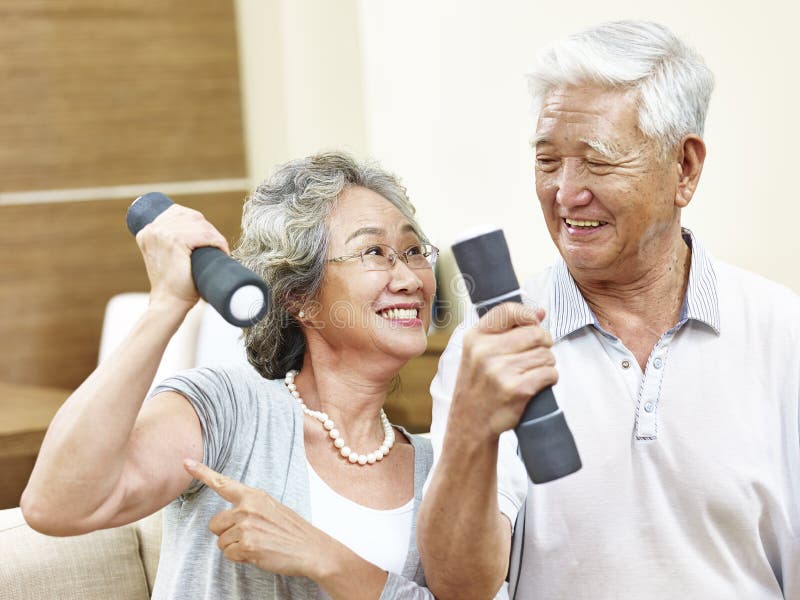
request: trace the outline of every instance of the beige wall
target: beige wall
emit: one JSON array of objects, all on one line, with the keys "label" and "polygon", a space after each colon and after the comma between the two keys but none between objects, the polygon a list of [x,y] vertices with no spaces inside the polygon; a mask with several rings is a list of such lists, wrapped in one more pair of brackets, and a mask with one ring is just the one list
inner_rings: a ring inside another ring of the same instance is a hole
[{"label": "beige wall", "polygon": [[[555,253],[541,221],[533,187],[532,155],[527,143],[533,127],[524,75],[541,45],[579,28],[613,18],[644,18],[666,23],[704,54],[717,79],[706,131],[709,154],[701,186],[684,217],[715,255],[800,290],[800,270],[795,263],[799,237],[794,230],[800,219],[800,195],[795,184],[796,140],[800,139],[800,80],[795,76],[800,40],[794,30],[800,11],[793,3],[774,0],[752,3],[676,1],[646,7],[634,0],[562,3],[395,0],[299,0],[239,0],[244,90],[251,174],[254,179],[280,160],[330,146],[345,146],[359,155],[370,155],[403,177],[420,212],[422,223],[440,245],[447,246],[459,231],[478,222],[493,222],[506,228],[518,272],[523,277],[549,263]],[[271,121],[280,134],[271,139],[266,123]],[[285,86],[276,101],[275,81]],[[267,72],[284,70],[276,81]]]},{"label": "beige wall", "polygon": [[366,129],[360,37],[358,23],[358,3],[354,0],[236,0],[246,144],[250,177],[253,185],[263,179],[277,163],[328,148],[343,148],[362,158],[366,156]]},{"label": "beige wall", "polygon": [[538,212],[532,185],[531,153],[526,144],[532,127],[523,75],[541,45],[576,29],[611,18],[645,18],[664,22],[698,48],[718,77],[711,105],[706,135],[709,148],[708,162],[699,191],[683,220],[698,233],[716,255],[780,281],[800,292],[800,271],[795,262],[798,246],[793,223],[800,223],[800,194],[794,184],[796,140],[800,139],[800,120],[796,117],[800,90],[796,64],[800,51],[800,40],[794,30],[800,11],[788,2],[731,3],[678,0],[650,10],[633,1],[541,3],[529,2],[392,2],[388,0],[362,1],[370,150],[404,175],[423,213],[423,220],[446,244],[458,230],[475,221],[490,220],[505,226],[520,274],[533,272],[549,261],[553,253]]}]

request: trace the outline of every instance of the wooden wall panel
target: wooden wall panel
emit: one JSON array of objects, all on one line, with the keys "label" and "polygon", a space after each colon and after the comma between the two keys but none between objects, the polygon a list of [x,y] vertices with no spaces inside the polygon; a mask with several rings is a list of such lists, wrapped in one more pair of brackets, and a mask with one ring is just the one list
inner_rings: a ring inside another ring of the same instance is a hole
[{"label": "wooden wall panel", "polygon": [[[104,307],[110,296],[125,291],[146,291],[148,287],[144,266],[136,244],[125,225],[125,214],[131,199],[85,202],[0,206],[1,233],[0,238],[0,381],[75,389],[96,365]],[[242,205],[246,192],[187,197],[174,196],[174,200],[201,211],[233,244],[239,236]]]},{"label": "wooden wall panel", "polygon": [[0,38],[0,119],[0,192],[91,187],[150,182],[236,178],[245,176],[234,6],[232,0],[117,0],[111,3],[99,0],[0,0],[0,20],[4,32]]},{"label": "wooden wall panel", "polygon": [[437,371],[439,358],[449,339],[449,333],[437,330],[428,337],[427,349],[423,355],[413,359],[401,370],[399,377],[399,385],[389,396],[384,407],[387,415],[392,423],[400,424],[413,433],[429,432],[431,423],[432,401],[430,393],[430,385]]}]

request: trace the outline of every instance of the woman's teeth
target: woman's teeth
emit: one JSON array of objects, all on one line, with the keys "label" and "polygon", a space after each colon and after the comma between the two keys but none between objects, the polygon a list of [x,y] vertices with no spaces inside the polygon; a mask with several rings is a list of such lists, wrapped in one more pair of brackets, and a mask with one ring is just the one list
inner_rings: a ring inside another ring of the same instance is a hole
[{"label": "woman's teeth", "polygon": [[379,312],[380,316],[386,319],[414,319],[418,318],[418,309],[389,309]]}]

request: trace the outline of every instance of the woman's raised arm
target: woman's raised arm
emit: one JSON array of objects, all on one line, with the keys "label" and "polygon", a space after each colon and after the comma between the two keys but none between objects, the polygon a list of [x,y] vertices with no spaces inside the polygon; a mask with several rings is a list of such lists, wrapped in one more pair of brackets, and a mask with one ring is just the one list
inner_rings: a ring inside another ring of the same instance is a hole
[{"label": "woman's raised arm", "polygon": [[176,205],[167,210],[137,235],[151,284],[150,302],[147,310],[124,341],[84,382],[61,407],[49,426],[30,479],[21,499],[21,507],[26,520],[33,528],[50,535],[72,535],[123,524],[154,512],[179,495],[191,480],[181,465],[185,457],[200,459],[202,455],[202,435],[198,417],[187,400],[177,393],[165,392],[145,403],[145,397],[168,342],[198,298],[191,276],[190,254],[194,248],[212,245],[228,251],[227,241],[198,212]]}]

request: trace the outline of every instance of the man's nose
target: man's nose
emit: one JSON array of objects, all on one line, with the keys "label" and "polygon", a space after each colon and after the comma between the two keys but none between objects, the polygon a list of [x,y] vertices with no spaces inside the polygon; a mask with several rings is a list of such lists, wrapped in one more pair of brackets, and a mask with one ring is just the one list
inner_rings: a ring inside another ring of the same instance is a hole
[{"label": "man's nose", "polygon": [[579,206],[588,204],[592,199],[592,193],[587,187],[585,179],[585,168],[580,160],[568,158],[563,161],[558,184],[558,189],[556,195],[556,201],[563,206],[568,207]]}]

